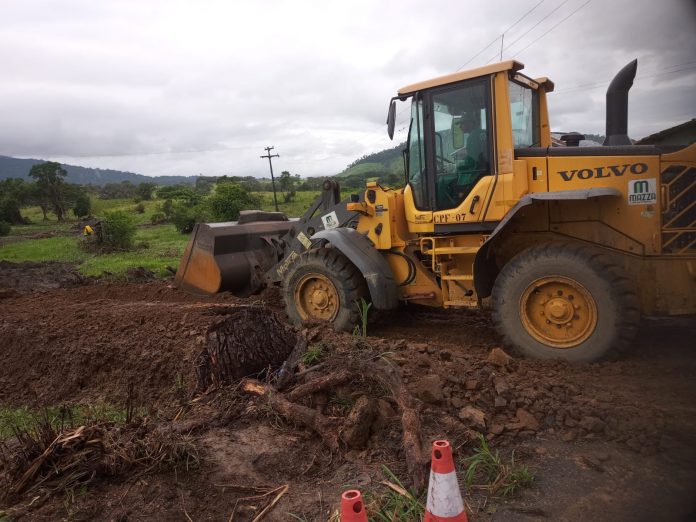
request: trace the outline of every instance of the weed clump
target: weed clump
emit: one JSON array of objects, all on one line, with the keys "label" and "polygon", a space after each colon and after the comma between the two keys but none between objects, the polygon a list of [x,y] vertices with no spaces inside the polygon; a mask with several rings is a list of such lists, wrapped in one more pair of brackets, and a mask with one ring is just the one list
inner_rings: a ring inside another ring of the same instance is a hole
[{"label": "weed clump", "polygon": [[0,453],[0,483],[4,501],[31,496],[40,503],[55,494],[69,495],[100,478],[122,476],[135,470],[142,471],[183,467],[187,469],[196,466],[199,460],[197,448],[190,437],[157,429],[144,418],[135,418],[130,407],[123,422],[106,421],[90,422],[80,425],[70,422],[70,427],[66,427],[65,418],[57,425],[46,412],[43,418],[32,427],[14,427],[15,443],[3,447]]},{"label": "weed clump", "polygon": [[366,493],[366,510],[373,514],[371,519],[379,522],[404,521],[419,521],[423,519],[425,508],[424,495],[418,495],[415,491],[407,489],[399,478],[385,465],[381,465],[385,480],[381,483],[387,487],[382,493],[374,492]]},{"label": "weed clump", "polygon": [[[479,447],[475,449],[474,454],[464,460],[468,465],[464,475],[466,486],[488,491],[493,494],[500,492],[504,497],[514,494],[518,489],[529,486],[534,482],[534,475],[527,467],[516,463],[513,450],[509,463],[504,462],[498,451],[492,452],[483,434],[479,436]],[[479,484],[475,484],[478,480]]]}]

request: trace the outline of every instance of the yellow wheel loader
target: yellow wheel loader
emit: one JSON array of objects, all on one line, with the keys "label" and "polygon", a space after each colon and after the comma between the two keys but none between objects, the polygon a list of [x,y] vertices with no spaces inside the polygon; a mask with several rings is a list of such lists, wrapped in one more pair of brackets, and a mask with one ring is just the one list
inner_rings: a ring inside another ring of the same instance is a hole
[{"label": "yellow wheel loader", "polygon": [[579,147],[580,134],[562,136],[566,146],[552,146],[546,97],[555,86],[548,78],[529,78],[522,73],[522,63],[507,61],[402,87],[390,102],[387,123],[389,137],[393,137],[397,102],[410,102],[411,123],[404,155],[406,187],[397,191],[369,182],[365,191],[341,202],[338,183],[327,179],[321,195],[301,219],[290,221],[282,214],[253,211],[245,212],[237,223],[197,224],[175,278],[181,288],[209,295],[226,290],[241,296],[251,295],[270,284],[281,284],[289,318],[297,323],[310,318],[332,322],[338,329],[351,330],[359,317],[356,302],[365,297],[378,310],[393,309],[405,302],[437,307],[476,307],[489,297],[495,323],[506,344],[531,357],[591,361],[610,356],[627,347],[643,316],[696,313],[696,143],[676,151],[633,145],[627,135],[628,92],[636,75],[636,60],[619,71],[607,91],[606,141],[603,146]]}]

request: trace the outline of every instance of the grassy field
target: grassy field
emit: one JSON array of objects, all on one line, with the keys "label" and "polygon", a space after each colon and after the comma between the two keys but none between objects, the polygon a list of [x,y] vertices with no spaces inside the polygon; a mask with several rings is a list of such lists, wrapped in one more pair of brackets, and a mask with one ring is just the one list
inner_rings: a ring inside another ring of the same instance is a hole
[{"label": "grassy field", "polygon": [[137,203],[130,199],[120,199],[104,200],[92,198],[92,214],[96,216],[101,216],[107,211],[124,211],[134,216],[136,224],[140,225],[145,224],[150,224],[152,215],[159,211],[162,201],[153,200],[149,201],[142,201],[141,203],[144,207],[144,212],[139,214],[136,210]]},{"label": "grassy field", "polygon": [[188,240],[188,235],[178,233],[171,224],[147,227],[142,227],[137,230],[135,238],[135,247],[132,251],[96,254],[83,250],[79,244],[85,240],[77,230],[74,234],[37,239],[30,239],[11,243],[0,247],[0,259],[14,262],[29,261],[41,262],[46,261],[57,261],[77,263],[81,274],[88,276],[98,276],[105,272],[120,276],[124,274],[129,267],[145,267],[160,276],[168,275],[167,266],[176,268]]},{"label": "grassy field", "polygon": [[[290,217],[301,217],[309,207],[320,194],[320,191],[298,191],[292,202],[288,203],[283,202],[282,194],[278,193],[278,203],[279,211],[286,213]],[[271,211],[275,210],[272,192],[259,192],[258,194],[262,199],[262,210]],[[341,199],[347,198],[351,192],[358,192],[354,190],[341,190]]]},{"label": "grassy field", "polygon": [[[80,246],[85,240],[82,236],[78,219],[74,219],[58,222],[52,213],[46,222],[39,207],[22,208],[22,214],[32,224],[14,226],[9,234],[16,239],[0,245],[0,260],[16,262],[29,261],[37,262],[56,261],[75,263],[84,276],[97,276],[107,273],[120,277],[130,268],[143,267],[152,271],[160,277],[170,274],[166,267],[176,268],[188,240],[188,235],[178,233],[172,224],[150,225],[152,215],[159,211],[162,201],[143,201],[144,213],[136,212],[136,203],[130,199],[103,200],[92,198],[92,214],[98,217],[109,211],[121,210],[131,214],[138,226],[135,238],[135,247],[130,251],[99,254],[87,251]],[[318,191],[297,192],[292,202],[284,204],[279,193],[279,209],[292,217],[300,217],[320,193]],[[274,211],[273,192],[261,192],[262,210]],[[43,233],[52,233],[52,237],[32,237]]]},{"label": "grassy field", "polygon": [[[277,193],[279,211],[286,213],[290,217],[301,217],[307,209],[313,202],[320,193],[319,191],[309,191],[305,192],[298,192],[291,203],[284,203],[282,194]],[[272,192],[260,192],[256,194],[262,198],[262,210],[269,211],[275,211],[274,201]]]}]

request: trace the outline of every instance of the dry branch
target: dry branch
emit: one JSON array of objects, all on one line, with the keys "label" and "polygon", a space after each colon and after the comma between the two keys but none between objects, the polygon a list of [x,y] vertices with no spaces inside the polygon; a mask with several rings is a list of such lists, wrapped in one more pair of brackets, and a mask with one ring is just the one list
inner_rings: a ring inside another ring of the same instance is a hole
[{"label": "dry branch", "polygon": [[99,423],[58,432],[47,420],[33,432],[17,431],[17,445],[0,455],[0,466],[3,470],[2,487],[5,496],[16,497],[33,494],[43,497],[55,492],[63,492],[82,484],[86,484],[101,476],[115,476],[136,469],[140,471],[169,466],[190,457],[197,460],[195,447],[189,438],[174,434],[153,430],[146,423],[117,426],[111,423]]}]

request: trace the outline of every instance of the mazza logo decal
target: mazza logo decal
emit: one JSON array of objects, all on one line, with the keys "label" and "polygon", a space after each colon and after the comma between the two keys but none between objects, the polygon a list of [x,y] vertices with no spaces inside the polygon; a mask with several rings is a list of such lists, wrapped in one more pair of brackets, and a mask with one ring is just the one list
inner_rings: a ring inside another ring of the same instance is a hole
[{"label": "mazza logo decal", "polygon": [[655,177],[650,179],[636,180],[629,181],[628,186],[628,205],[650,204],[657,202],[657,185]]}]

